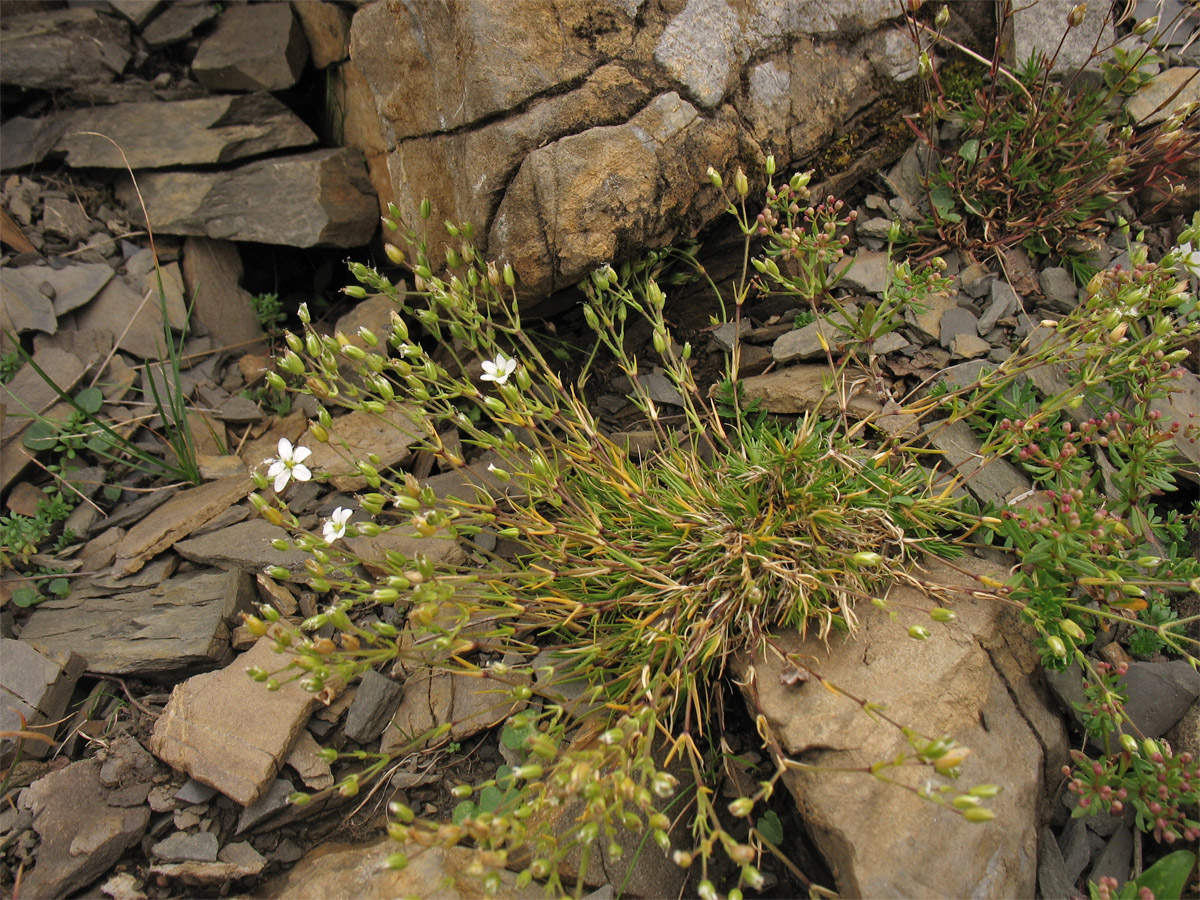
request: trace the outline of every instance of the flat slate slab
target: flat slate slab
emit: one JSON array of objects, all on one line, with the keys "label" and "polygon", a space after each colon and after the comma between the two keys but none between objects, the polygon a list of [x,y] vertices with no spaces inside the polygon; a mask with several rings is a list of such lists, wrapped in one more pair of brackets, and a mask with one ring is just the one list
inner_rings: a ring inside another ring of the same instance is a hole
[{"label": "flat slate slab", "polygon": [[180,492],[152,514],[147,516],[132,527],[122,540],[116,551],[116,566],[122,573],[131,574],[137,571],[153,556],[187,536],[249,493],[249,484],[245,476],[237,475]]},{"label": "flat slate slab", "polygon": [[[32,728],[59,720],[65,712],[76,682],[86,669],[86,659],[69,650],[47,650],[43,653],[27,641],[0,638],[0,733],[21,730],[21,716],[25,721],[25,727]],[[41,758],[52,748],[41,741],[26,741],[23,748],[23,754]],[[16,743],[5,737],[0,740],[0,758],[5,758]],[[53,738],[53,730],[41,732]]]},{"label": "flat slate slab", "polygon": [[248,677],[245,670],[256,665],[273,672],[286,664],[286,658],[273,652],[274,641],[265,637],[221,671],[197,675],[177,686],[156,725],[149,745],[152,752],[169,765],[218,790],[245,807],[257,802],[270,788],[318,699],[294,681],[283,683],[278,691],[271,692]]},{"label": "flat slate slab", "polygon": [[38,606],[22,631],[22,640],[60,651],[75,651],[87,659],[90,672],[128,677],[164,678],[218,665],[228,651],[230,630],[237,612],[250,609],[256,595],[250,575],[239,572],[217,572],[175,577],[156,587],[105,597],[49,599]]},{"label": "flat slate slab", "polygon": [[126,164],[116,145],[94,134],[106,135],[120,146],[134,169],[225,163],[286,148],[314,145],[317,136],[288,107],[268,93],[259,92],[241,96],[216,96],[166,103],[155,102],[118,104],[77,110],[69,115],[69,127],[54,149],[67,152],[67,163],[73,167],[98,167],[124,169]]},{"label": "flat slate slab", "polygon": [[276,539],[289,539],[289,534],[282,528],[260,519],[253,519],[177,543],[174,550],[182,556],[199,564],[224,568],[237,568],[259,572],[270,566],[281,566],[296,574],[303,572],[308,553],[294,548],[283,551],[275,549],[270,543]]}]

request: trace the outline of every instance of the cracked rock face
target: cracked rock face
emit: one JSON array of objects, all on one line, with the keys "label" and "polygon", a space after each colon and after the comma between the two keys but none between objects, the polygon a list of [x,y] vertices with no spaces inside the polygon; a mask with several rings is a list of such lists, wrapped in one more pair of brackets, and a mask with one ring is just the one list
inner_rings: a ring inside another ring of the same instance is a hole
[{"label": "cracked rock face", "polygon": [[[844,897],[988,897],[1033,896],[1036,875],[1038,811],[1045,770],[1066,760],[1066,737],[1061,723],[1051,713],[1044,692],[1030,689],[1029,641],[1007,641],[1004,636],[1022,627],[1014,614],[993,601],[968,597],[960,591],[975,585],[972,574],[1003,578],[1003,569],[969,557],[950,565],[932,562],[927,581],[954,588],[940,604],[954,609],[958,619],[944,624],[932,622],[924,612],[935,604],[913,588],[893,588],[888,596],[891,613],[859,604],[860,625],[854,638],[832,637],[827,647],[815,635],[781,634],[772,641],[784,654],[793,654],[838,688],[855,697],[884,706],[889,717],[931,738],[947,735],[971,749],[949,798],[978,783],[999,784],[1003,791],[988,805],[997,815],[993,823],[975,825],[903,788],[877,781],[864,771],[841,773],[790,770],[783,776]],[[770,731],[791,759],[822,767],[859,770],[910,748],[899,730],[866,716],[855,702],[822,687],[815,679],[802,684],[783,676],[794,666],[771,653],[740,661],[739,681],[753,673],[759,708]],[[923,767],[900,767],[887,776],[910,788],[921,788],[931,771]],[[929,641],[912,640],[906,630],[912,624],[923,624],[933,633]],[[753,691],[742,688],[753,708]]]},{"label": "cracked rock face", "polygon": [[[384,213],[392,202],[411,225],[424,198],[431,199],[436,221],[471,222],[477,250],[514,266],[523,296],[534,300],[575,283],[594,267],[693,236],[723,211],[724,201],[705,179],[705,170],[761,172],[766,154],[775,153],[780,169],[802,166],[894,84],[899,8],[886,0],[858,0],[828,12],[822,4],[796,4],[782,0],[689,0],[671,14],[641,0],[468,0],[420,4],[387,0],[361,8],[352,21],[348,73],[365,84],[369,97],[347,112],[346,140],[363,150]],[[436,227],[429,234],[431,260],[441,259],[449,239]]]}]

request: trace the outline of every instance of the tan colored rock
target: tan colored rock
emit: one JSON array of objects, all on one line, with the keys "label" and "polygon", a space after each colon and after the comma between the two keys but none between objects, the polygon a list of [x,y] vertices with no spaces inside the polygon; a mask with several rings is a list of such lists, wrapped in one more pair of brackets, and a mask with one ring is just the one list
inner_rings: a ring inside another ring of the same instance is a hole
[{"label": "tan colored rock", "polygon": [[243,476],[235,476],[183,491],[133,526],[122,540],[118,548],[116,566],[124,573],[135,573],[154,555],[183,538],[249,493],[251,486]]},{"label": "tan colored rock", "polygon": [[[825,414],[834,414],[840,409],[837,393],[826,390],[826,382],[833,382],[833,374],[827,364],[805,364],[791,366],[785,369],[743,379],[741,383],[748,398],[761,400],[765,411],[792,415],[801,414],[820,405],[820,410]],[[849,394],[847,405],[848,412],[857,418],[865,418],[882,413],[882,405],[867,393],[863,385],[854,383],[853,378],[845,378],[841,387]]]},{"label": "tan colored rock", "polygon": [[322,748],[307,730],[302,729],[285,763],[296,771],[307,788],[316,792],[333,786],[335,780],[332,774],[330,763],[319,755]]},{"label": "tan colored rock", "polygon": [[[389,196],[409,223],[418,221],[419,202],[428,197],[440,216],[474,224],[479,245],[489,240],[486,227],[509,190],[513,177],[527,155],[564,134],[576,134],[592,128],[622,124],[651,97],[648,87],[623,66],[612,64],[598,67],[577,90],[546,98],[531,107],[479,128],[414,137],[399,144],[385,158],[393,191]],[[432,258],[439,258],[450,239],[437,228],[430,233]],[[385,206],[385,194],[380,191],[381,206]]]},{"label": "tan colored rock", "polygon": [[139,294],[122,279],[116,278],[107,284],[91,302],[76,312],[76,323],[80,328],[110,332],[116,336],[117,348],[144,360],[156,360],[165,358],[165,341],[162,310],[156,293]]},{"label": "tan colored rock", "polygon": [[370,453],[380,457],[376,468],[382,469],[400,464],[409,457],[411,446],[422,437],[419,429],[420,415],[416,410],[394,403],[388,406],[386,412],[379,417],[359,410],[337,418],[329,430],[330,440],[324,443],[317,441],[310,430],[304,434],[300,443],[313,451],[305,463],[313,472],[332,476],[329,481],[340,491],[352,491],[360,489],[366,485],[365,477],[355,473],[355,461],[366,461]]},{"label": "tan colored rock", "polygon": [[[476,853],[464,847],[443,848],[402,845],[387,839],[366,845],[326,843],[313,849],[287,873],[264,887],[260,895],[275,900],[319,896],[325,900],[390,900],[397,897],[437,897],[443,900],[487,900],[494,895],[487,892],[482,877],[467,873]],[[537,900],[545,895],[542,887],[535,884],[517,888],[514,873],[502,870],[499,895],[514,900]],[[409,857],[409,865],[404,870],[392,870],[386,864],[388,856],[402,851]]]},{"label": "tan colored rock", "polygon": [[245,669],[256,666],[272,672],[284,666],[287,660],[273,651],[274,642],[266,637],[224,670],[195,676],[174,688],[167,706],[155,726],[149,745],[152,752],[169,765],[216,789],[245,807],[258,800],[271,786],[318,700],[294,681],[282,683],[278,691],[270,692],[247,676]]},{"label": "tan colored rock", "polygon": [[375,89],[379,110],[397,140],[448,131],[514,108],[551,89],[580,80],[596,66],[596,57],[615,57],[631,41],[634,19],[614,4],[577,0],[512,0],[498,4],[489,0],[472,0],[436,6],[418,6],[394,1],[368,5],[355,15],[351,28],[351,55]]},{"label": "tan colored rock", "polygon": [[523,293],[536,298],[573,285],[601,261],[616,259],[695,234],[725,206],[720,194],[705,181],[706,167],[725,168],[738,152],[737,126],[731,114],[721,112],[706,118],[676,93],[662,94],[624,125],[591,129],[562,139],[527,155],[498,209],[488,239],[489,254],[513,264]]},{"label": "tan colored rock", "polygon": [[350,17],[344,9],[336,4],[322,0],[292,0],[292,9],[299,20],[308,43],[312,61],[315,68],[324,69],[330,65],[346,59],[348,53]]},{"label": "tan colored rock", "polygon": [[[981,560],[963,559],[951,566],[931,560],[928,581],[949,587],[949,598],[939,601],[959,614],[955,621],[938,625],[919,610],[937,605],[912,588],[892,588],[890,614],[864,604],[858,608],[859,628],[854,637],[834,637],[826,647],[814,634],[803,640],[796,631],[780,633],[771,642],[847,693],[886,706],[889,717],[927,736],[948,736],[973,750],[963,764],[959,790],[981,782],[1000,784],[1004,790],[989,803],[998,820],[980,827],[907,791],[855,772],[788,770],[784,778],[820,851],[825,855],[842,896],[891,897],[1005,897],[1034,895],[1037,849],[1037,812],[1042,802],[1044,749],[1014,695],[1042,722],[1050,722],[1049,699],[1037,693],[1016,694],[1007,678],[1027,679],[1030,650],[1017,648],[1022,658],[997,665],[993,659],[1010,651],[1004,635],[1023,631],[1018,616],[997,601],[972,598],[962,591],[977,587],[972,574],[1004,579],[1007,572]],[[781,677],[792,664],[772,653],[752,657],[757,703],[746,690],[748,701],[764,715],[766,726],[791,758],[828,768],[859,768],[893,757],[909,745],[899,730],[866,716],[849,698],[821,688],[817,682],[795,683]],[[888,774],[903,784],[919,788],[931,774],[923,768],[901,768]],[[1043,734],[1053,755],[1066,754],[1065,734],[1060,723],[1055,734]],[[933,632],[929,641],[912,640],[905,630],[918,623]],[[741,681],[750,676],[745,659],[737,664]]]}]

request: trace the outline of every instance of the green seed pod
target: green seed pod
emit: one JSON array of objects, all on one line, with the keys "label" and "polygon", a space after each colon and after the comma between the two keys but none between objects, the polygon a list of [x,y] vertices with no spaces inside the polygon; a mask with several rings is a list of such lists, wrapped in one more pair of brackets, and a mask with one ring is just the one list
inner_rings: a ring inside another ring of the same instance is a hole
[{"label": "green seed pod", "polygon": [[907,633],[911,638],[919,640],[927,640],[931,635],[928,629],[920,625],[913,625],[908,628]]},{"label": "green seed pod", "polygon": [[291,572],[286,568],[278,566],[267,567],[266,574],[276,580],[288,580],[291,576]]},{"label": "green seed pod", "polygon": [[365,299],[367,295],[366,289],[361,286],[355,285],[342,287],[341,292],[347,296],[356,299]]},{"label": "green seed pod", "polygon": [[1053,635],[1046,638],[1046,643],[1047,647],[1054,656],[1061,658],[1067,657],[1068,652],[1064,643],[1058,636]]},{"label": "green seed pod", "polygon": [[735,190],[740,197],[744,197],[748,194],[749,188],[747,176],[741,167],[739,166],[735,174],[734,181],[734,186]]},{"label": "green seed pod", "polygon": [[1120,736],[1120,742],[1124,750],[1131,754],[1138,754],[1138,742],[1134,736],[1123,732]]},{"label": "green seed pod", "polygon": [[406,257],[404,251],[400,248],[390,243],[384,243],[385,254],[392,263],[399,266],[404,264]]},{"label": "green seed pod", "polygon": [[956,618],[956,614],[952,611],[948,609],[940,607],[936,607],[930,610],[930,617],[935,621],[944,623],[952,621]]},{"label": "green seed pod", "polygon": [[766,174],[770,177],[774,175],[776,171],[776,161],[774,155],[770,153],[767,157],[765,166]]},{"label": "green seed pod", "polygon": [[427,197],[421,201],[419,208],[419,214],[422,219],[428,220],[431,215],[431,204],[429,199]]},{"label": "green seed pod", "polygon": [[1087,637],[1083,629],[1075,622],[1069,619],[1065,619],[1060,622],[1060,627],[1061,631],[1077,642],[1085,641]]},{"label": "green seed pod", "polygon": [[723,180],[720,174],[716,171],[714,167],[709,166],[706,173],[710,181],[716,188],[721,189],[723,186]]},{"label": "green seed pod", "polygon": [[515,274],[511,265],[507,263],[503,266],[502,273],[503,279],[506,285],[511,288],[511,287],[515,286]]},{"label": "green seed pod", "polygon": [[972,823],[983,823],[991,821],[995,819],[995,814],[992,810],[982,807],[975,807],[963,811],[963,818]]},{"label": "green seed pod", "polygon": [[311,796],[303,792],[292,792],[287,799],[289,804],[297,806],[307,805],[312,800]]}]

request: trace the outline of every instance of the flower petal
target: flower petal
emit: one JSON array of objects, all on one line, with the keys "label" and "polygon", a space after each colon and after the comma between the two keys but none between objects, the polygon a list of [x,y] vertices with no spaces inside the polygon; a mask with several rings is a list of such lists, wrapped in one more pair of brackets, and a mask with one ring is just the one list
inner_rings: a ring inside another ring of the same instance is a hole
[{"label": "flower petal", "polygon": [[286,438],[280,438],[278,445],[279,456],[281,460],[287,460],[291,458],[292,452],[292,443]]},{"label": "flower petal", "polygon": [[277,494],[282,492],[287,485],[291,477],[292,473],[290,469],[284,467],[276,474],[273,487]]},{"label": "flower petal", "polygon": [[312,474],[309,468],[301,464],[297,464],[293,466],[291,471],[294,478],[298,481],[310,481]]},{"label": "flower petal", "polygon": [[312,451],[310,448],[302,446],[296,446],[293,451],[293,453],[291,458],[293,462],[300,463],[311,455]]}]

